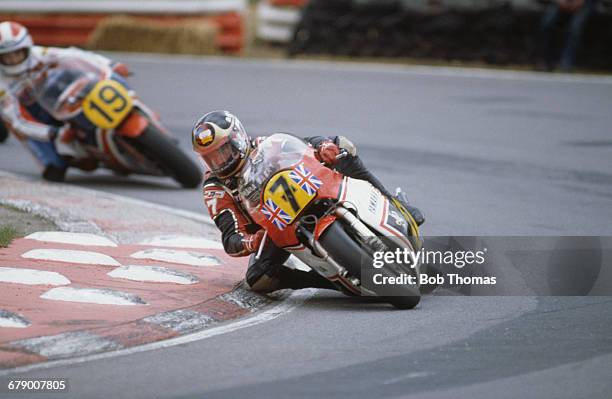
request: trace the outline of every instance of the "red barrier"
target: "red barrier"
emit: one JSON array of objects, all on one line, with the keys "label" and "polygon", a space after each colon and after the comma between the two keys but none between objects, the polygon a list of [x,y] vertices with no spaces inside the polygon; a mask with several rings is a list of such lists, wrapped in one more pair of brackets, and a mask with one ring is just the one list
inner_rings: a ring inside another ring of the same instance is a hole
[{"label": "red barrier", "polygon": [[307,0],[268,0],[267,3],[273,6],[281,6],[300,7],[304,7],[307,2]]},{"label": "red barrier", "polygon": [[[91,35],[100,21],[112,15],[109,14],[53,14],[35,15],[13,14],[0,14],[0,20],[11,20],[22,24],[28,28],[36,44],[48,46],[73,46],[85,47]],[[211,21],[219,27],[219,31],[216,41],[216,46],[226,53],[236,53],[242,50],[244,38],[244,20],[239,12],[229,12],[223,14],[198,17],[173,15],[166,16],[152,15],[135,15],[139,18],[172,24],[180,23],[186,20],[192,21],[197,20]]]}]

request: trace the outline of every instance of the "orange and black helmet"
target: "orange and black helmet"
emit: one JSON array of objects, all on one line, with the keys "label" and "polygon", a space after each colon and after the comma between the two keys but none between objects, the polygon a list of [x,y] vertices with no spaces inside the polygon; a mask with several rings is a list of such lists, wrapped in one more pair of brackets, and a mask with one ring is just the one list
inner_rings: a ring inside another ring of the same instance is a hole
[{"label": "orange and black helmet", "polygon": [[192,131],[192,143],[194,151],[199,154],[210,171],[216,176],[222,178],[226,178],[234,175],[240,171],[251,149],[251,142],[242,124],[236,116],[227,111],[214,111],[206,114],[197,121]]}]

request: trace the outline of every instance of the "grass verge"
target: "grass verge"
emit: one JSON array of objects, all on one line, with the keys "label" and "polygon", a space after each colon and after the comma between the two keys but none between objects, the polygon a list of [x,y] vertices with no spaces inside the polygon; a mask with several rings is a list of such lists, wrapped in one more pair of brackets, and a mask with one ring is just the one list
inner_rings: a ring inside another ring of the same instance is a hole
[{"label": "grass verge", "polygon": [[0,248],[4,248],[8,247],[13,240],[17,237],[18,233],[16,229],[14,227],[10,226],[0,226]]}]

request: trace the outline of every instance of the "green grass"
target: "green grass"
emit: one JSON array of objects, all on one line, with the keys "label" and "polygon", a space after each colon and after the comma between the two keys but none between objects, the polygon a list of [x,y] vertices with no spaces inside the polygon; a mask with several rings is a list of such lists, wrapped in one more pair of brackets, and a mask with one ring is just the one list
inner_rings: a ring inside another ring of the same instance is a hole
[{"label": "green grass", "polygon": [[17,237],[17,231],[14,227],[10,226],[0,226],[0,248],[4,248],[9,246],[12,241]]}]

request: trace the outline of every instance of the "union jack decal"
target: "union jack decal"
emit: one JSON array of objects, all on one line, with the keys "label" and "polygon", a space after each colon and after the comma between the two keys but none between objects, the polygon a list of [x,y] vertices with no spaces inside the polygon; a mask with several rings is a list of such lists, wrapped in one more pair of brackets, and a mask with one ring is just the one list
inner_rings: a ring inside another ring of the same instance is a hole
[{"label": "union jack decal", "polygon": [[314,195],[317,190],[322,186],[322,182],[307,169],[305,167],[303,163],[301,163],[289,173],[289,177],[295,182],[310,196]]},{"label": "union jack decal", "polygon": [[283,230],[292,220],[291,216],[285,212],[270,199],[268,199],[263,205],[261,211],[267,219],[273,223],[279,230]]}]

